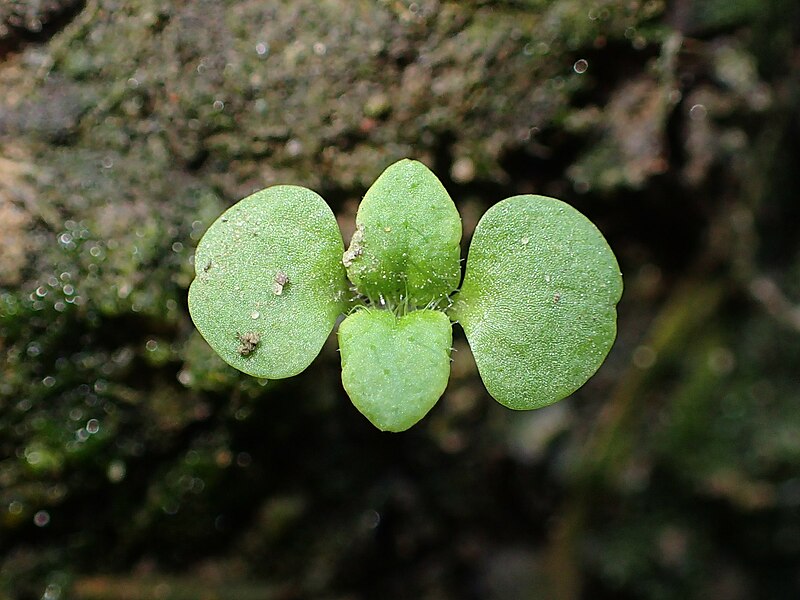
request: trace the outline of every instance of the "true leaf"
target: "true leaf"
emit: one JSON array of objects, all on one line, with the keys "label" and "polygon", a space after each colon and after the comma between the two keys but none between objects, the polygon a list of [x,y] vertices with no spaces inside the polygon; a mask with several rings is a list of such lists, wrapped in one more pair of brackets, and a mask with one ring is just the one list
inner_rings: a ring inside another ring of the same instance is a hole
[{"label": "true leaf", "polygon": [[431,171],[420,162],[404,159],[388,167],[369,189],[360,205],[356,218],[357,229],[343,260],[349,275],[359,292],[378,304],[381,300],[392,306],[407,303],[414,307],[424,307],[440,301],[457,288],[460,278],[460,255],[461,221],[457,210],[442,184]]},{"label": "true leaf", "polygon": [[360,309],[352,313],[341,323],[338,333],[342,363],[342,383],[354,405],[379,429],[397,432],[406,430],[426,415],[445,391],[450,372],[450,350],[452,342],[452,324],[443,312],[431,310],[417,310],[399,318],[387,310]]},{"label": "true leaf", "polygon": [[234,205],[212,224],[199,243],[195,256],[196,276],[189,291],[189,310],[197,328],[211,346],[227,363],[248,374],[266,378],[282,378],[292,376],[304,370],[318,354],[338,315],[344,310],[348,288],[341,259],[343,243],[336,219],[325,201],[311,190],[296,186],[280,185],[257,192]]},{"label": "true leaf", "polygon": [[524,195],[506,199],[487,211],[476,228],[469,251],[464,282],[450,313],[463,327],[487,390],[499,402],[513,409],[531,409],[548,405],[574,392],[600,367],[616,336],[616,305],[622,293],[622,279],[616,259],[602,235],[593,224],[575,209],[560,201],[540,196]]}]

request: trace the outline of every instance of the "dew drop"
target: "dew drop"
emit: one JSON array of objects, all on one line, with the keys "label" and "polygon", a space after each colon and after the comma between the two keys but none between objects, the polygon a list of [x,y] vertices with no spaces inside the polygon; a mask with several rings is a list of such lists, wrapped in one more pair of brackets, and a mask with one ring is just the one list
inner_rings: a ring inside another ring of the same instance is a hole
[{"label": "dew drop", "polygon": [[34,524],[38,527],[44,527],[48,525],[50,521],[50,516],[48,512],[44,510],[39,510],[41,511],[36,512],[33,518]]},{"label": "dew drop", "polygon": [[290,139],[286,144],[286,150],[289,155],[293,157],[301,154],[303,150],[302,144],[299,140],[295,139]]},{"label": "dew drop", "polygon": [[255,320],[260,318],[260,313],[257,311],[253,311],[250,315],[251,319]]},{"label": "dew drop", "polygon": [[178,373],[177,378],[182,385],[187,386],[191,385],[193,383],[194,379],[193,375],[188,371],[184,369]]},{"label": "dew drop", "polygon": [[707,108],[702,104],[694,104],[689,111],[689,115],[692,120],[701,120],[705,118],[707,114]]},{"label": "dew drop", "polygon": [[651,368],[655,363],[657,359],[657,353],[651,346],[642,345],[635,349],[632,356],[632,361],[635,367],[643,370]]},{"label": "dew drop", "polygon": [[114,460],[108,465],[106,473],[107,477],[111,483],[118,483],[124,479],[126,474],[126,466],[124,462],[120,460]]},{"label": "dew drop", "polygon": [[573,69],[576,73],[581,74],[586,72],[588,68],[588,61],[584,59],[579,59],[573,64]]}]

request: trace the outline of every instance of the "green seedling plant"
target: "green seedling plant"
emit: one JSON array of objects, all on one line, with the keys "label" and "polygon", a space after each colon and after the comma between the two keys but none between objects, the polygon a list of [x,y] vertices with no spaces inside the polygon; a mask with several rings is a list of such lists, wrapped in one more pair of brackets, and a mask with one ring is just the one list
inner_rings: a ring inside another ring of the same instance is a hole
[{"label": "green seedling plant", "polygon": [[445,391],[449,379],[453,322],[462,326],[485,386],[493,399],[514,410],[542,408],[571,394],[589,379],[603,362],[616,337],[616,307],[622,292],[622,277],[615,257],[599,230],[577,210],[554,198],[524,194],[499,201],[484,214],[474,231],[461,284],[461,220],[455,205],[437,177],[420,162],[406,159],[389,166],[366,193],[356,215],[356,229],[346,250],[334,213],[320,196],[307,188],[277,184],[245,198],[224,212],[203,235],[195,254],[196,276],[189,290],[189,308],[194,324],[213,349],[231,366],[258,378],[277,379],[295,376],[311,364],[341,316],[338,332],[343,386],[356,408],[380,430],[399,432],[408,429],[428,413]]}]

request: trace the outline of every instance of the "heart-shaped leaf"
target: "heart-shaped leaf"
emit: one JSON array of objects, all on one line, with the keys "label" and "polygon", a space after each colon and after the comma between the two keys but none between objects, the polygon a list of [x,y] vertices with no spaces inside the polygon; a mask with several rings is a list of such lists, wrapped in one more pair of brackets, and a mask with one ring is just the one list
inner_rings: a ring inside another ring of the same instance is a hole
[{"label": "heart-shaped leaf", "polygon": [[506,199],[488,210],[477,225],[470,247],[464,283],[449,314],[463,326],[482,378],[490,394],[499,402],[513,409],[531,409],[546,406],[574,392],[600,367],[616,336],[616,305],[622,293],[622,279],[616,259],[602,235],[592,223],[571,206],[557,200],[540,196],[524,195]]},{"label": "heart-shaped leaf", "polygon": [[356,408],[381,430],[397,432],[406,430],[427,414],[444,392],[450,375],[450,352],[452,341],[452,324],[443,312],[431,310],[417,310],[399,318],[387,310],[360,309],[350,314],[339,326],[338,334],[343,368],[342,379],[344,387]]},{"label": "heart-shaped leaf", "polygon": [[348,286],[341,261],[343,243],[335,217],[322,198],[310,190],[296,186],[281,185],[262,190],[238,202],[213,223],[199,243],[195,256],[196,276],[189,291],[189,309],[196,327],[211,346],[226,362],[245,373],[264,378],[282,378],[292,376],[304,370],[318,354],[336,319],[346,306]]},{"label": "heart-shaped leaf", "polygon": [[385,303],[391,307],[409,304],[413,307],[425,307],[439,302],[457,288],[460,278],[460,255],[461,221],[457,210],[442,184],[431,171],[420,162],[404,159],[388,167],[369,189],[360,205],[356,218],[357,229],[343,258],[349,277],[360,293],[368,297],[374,304]]}]

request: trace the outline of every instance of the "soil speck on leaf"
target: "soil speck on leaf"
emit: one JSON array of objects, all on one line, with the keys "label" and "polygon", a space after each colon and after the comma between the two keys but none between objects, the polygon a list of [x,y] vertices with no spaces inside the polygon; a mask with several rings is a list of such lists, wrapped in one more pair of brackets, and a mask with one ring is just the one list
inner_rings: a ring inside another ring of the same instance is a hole
[{"label": "soil speck on leaf", "polygon": [[273,293],[276,295],[282,295],[285,286],[289,283],[289,279],[287,275],[282,271],[278,270],[275,275],[273,282]]},{"label": "soil speck on leaf", "polygon": [[240,344],[238,349],[238,353],[243,356],[249,356],[255,349],[260,341],[260,334],[253,332],[247,332],[244,334],[237,333],[237,338]]}]

